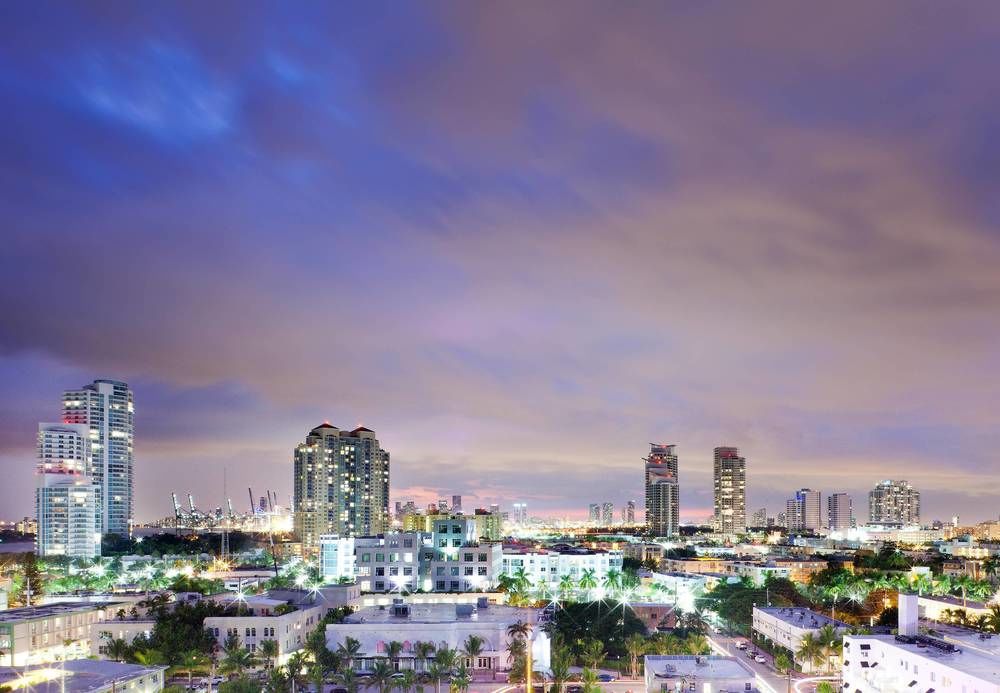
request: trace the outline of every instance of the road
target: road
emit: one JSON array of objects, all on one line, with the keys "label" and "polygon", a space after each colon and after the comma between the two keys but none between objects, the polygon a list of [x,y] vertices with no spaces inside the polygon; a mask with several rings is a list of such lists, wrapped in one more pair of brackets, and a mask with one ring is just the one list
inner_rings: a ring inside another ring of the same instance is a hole
[{"label": "road", "polygon": [[763,693],[784,693],[791,690],[791,686],[795,679],[793,675],[791,683],[787,676],[779,674],[773,669],[773,659],[771,655],[762,651],[758,652],[768,660],[765,664],[758,663],[746,656],[747,651],[736,648],[738,642],[748,643],[750,648],[755,647],[744,637],[732,637],[719,633],[709,633],[709,642],[718,653],[735,657],[742,666],[756,676],[759,690]]}]

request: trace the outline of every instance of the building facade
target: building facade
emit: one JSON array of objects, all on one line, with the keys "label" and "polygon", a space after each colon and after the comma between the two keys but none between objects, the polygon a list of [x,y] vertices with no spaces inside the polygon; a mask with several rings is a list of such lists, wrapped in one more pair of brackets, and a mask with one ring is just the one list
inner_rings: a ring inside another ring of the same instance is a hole
[{"label": "building facade", "polygon": [[525,550],[503,548],[501,573],[513,577],[522,570],[533,588],[545,588],[552,593],[557,592],[563,576],[567,576],[574,585],[578,584],[585,571],[591,571],[598,586],[603,585],[608,572],[612,570],[622,572],[623,556],[620,551],[598,551],[580,548],[561,551],[553,550]]},{"label": "building facade", "polygon": [[622,519],[624,524],[629,525],[635,525],[635,518],[636,502],[633,500],[629,500],[622,509]]},{"label": "building facade", "polygon": [[100,379],[78,390],[66,391],[63,396],[63,423],[80,424],[89,427],[91,448],[90,474],[98,487],[98,532],[110,534],[129,535],[134,521],[134,395],[125,382]]},{"label": "building facade", "polygon": [[651,444],[649,456],[645,460],[645,487],[646,521],[650,531],[655,536],[671,537],[679,533],[679,480],[678,457],[675,451],[676,445]]},{"label": "building facade", "polygon": [[12,609],[0,612],[0,662],[9,666],[21,666],[46,663],[64,659],[72,660],[88,657],[91,652],[91,625],[105,620],[119,608],[119,604],[104,602],[62,602],[53,604]]},{"label": "building facade", "polygon": [[802,489],[796,492],[794,498],[788,500],[786,504],[786,519],[788,531],[799,532],[814,532],[822,527],[821,494],[818,490]]},{"label": "building facade", "polygon": [[746,532],[746,459],[739,456],[737,447],[715,447],[713,472],[714,486],[714,529],[718,532],[726,534],[736,534]]},{"label": "building facade", "polygon": [[920,524],[920,493],[908,482],[904,480],[885,480],[878,483],[869,493],[869,523],[875,525],[896,524],[903,525]]},{"label": "building facade", "polygon": [[[797,653],[806,634],[817,635],[824,626],[830,626],[839,634],[845,634],[851,626],[843,622],[832,619],[826,615],[803,608],[785,607],[760,607],[754,606],[752,614],[752,630],[764,637],[774,645],[784,648],[793,654]],[[803,671],[808,673],[814,671],[812,662],[798,661]]]},{"label": "building facade", "polygon": [[510,642],[509,626],[521,622],[533,627],[531,639],[533,664],[538,669],[548,669],[550,662],[550,644],[547,634],[539,625],[540,611],[536,609],[494,605],[482,598],[475,604],[438,603],[434,604],[406,603],[399,598],[389,607],[367,607],[349,615],[343,623],[329,624],[327,628],[327,646],[334,651],[350,637],[359,641],[359,653],[351,659],[355,671],[370,672],[377,661],[387,661],[387,645],[394,641],[402,643],[402,653],[390,664],[398,670],[410,669],[425,672],[431,661],[418,659],[415,645],[419,642],[431,642],[438,649],[462,650],[470,635],[478,636],[483,642],[482,650],[475,660],[464,662],[471,671],[496,673],[509,670],[508,646]]},{"label": "building facade", "polygon": [[855,524],[852,500],[849,494],[845,493],[835,493],[828,496],[828,526],[831,531],[844,531],[853,528]]},{"label": "building facade", "polygon": [[38,428],[37,449],[37,480],[35,498],[37,527],[35,537],[35,551],[40,556],[67,556],[77,558],[90,558],[100,555],[101,539],[98,530],[98,504],[99,488],[89,473],[91,462],[91,440],[89,427],[83,424],[40,423]]},{"label": "building facade", "polygon": [[374,535],[390,530],[389,499],[389,453],[381,448],[374,432],[362,427],[347,432],[325,423],[311,430],[304,443],[296,447],[294,454],[293,524],[295,532],[301,540],[305,554],[314,555],[319,549],[319,537],[328,533],[344,537]]},{"label": "building facade", "polygon": [[601,523],[605,528],[614,525],[614,504],[611,502],[604,502],[601,507]]}]

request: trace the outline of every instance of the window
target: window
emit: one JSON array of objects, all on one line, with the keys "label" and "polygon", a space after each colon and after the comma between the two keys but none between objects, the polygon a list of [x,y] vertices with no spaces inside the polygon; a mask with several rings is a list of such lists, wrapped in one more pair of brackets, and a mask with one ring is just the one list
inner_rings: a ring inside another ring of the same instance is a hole
[{"label": "window", "polygon": [[385,558],[385,554],[380,553],[376,553],[375,558],[376,562],[384,562]]},{"label": "window", "polygon": [[474,568],[470,566],[464,568],[464,575],[469,576],[473,575],[474,573]]},{"label": "window", "polygon": [[457,581],[451,581],[451,591],[459,591],[459,582]]},{"label": "window", "polygon": [[375,575],[378,576],[384,576],[385,574],[385,568],[382,566],[377,566],[375,570]]},{"label": "window", "polygon": [[452,528],[452,532],[455,534],[461,534],[461,527],[458,525],[453,525]]},{"label": "window", "polygon": [[363,553],[361,556],[361,562],[370,562],[371,558],[371,554],[369,553]]},{"label": "window", "polygon": [[376,591],[382,591],[385,589],[385,585],[384,581],[376,581],[375,586]]},{"label": "window", "polygon": [[412,570],[414,570],[410,567],[404,567],[403,570],[403,574],[404,576],[408,576],[412,575]]},{"label": "window", "polygon": [[457,566],[451,568],[450,573],[453,576],[458,576],[459,574],[459,569]]},{"label": "window", "polygon": [[482,576],[486,576],[487,574],[487,569],[485,566],[481,566],[477,568],[478,575]]},{"label": "window", "polygon": [[446,589],[445,585],[446,585],[445,581],[439,579],[436,583],[436,589],[442,591]]},{"label": "window", "polygon": [[394,566],[391,566],[389,570],[389,575],[391,576],[395,576],[399,575],[399,568]]},{"label": "window", "polygon": [[465,553],[464,556],[464,561],[468,562],[472,562],[474,559],[474,554],[470,553]]},{"label": "window", "polygon": [[478,556],[478,561],[483,562],[487,561],[487,554],[485,553],[479,553]]}]

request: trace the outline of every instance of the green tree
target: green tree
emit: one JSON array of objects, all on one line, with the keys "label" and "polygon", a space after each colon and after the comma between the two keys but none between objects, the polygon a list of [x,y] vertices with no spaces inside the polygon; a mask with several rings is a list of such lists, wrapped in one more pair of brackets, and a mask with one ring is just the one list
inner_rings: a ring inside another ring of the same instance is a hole
[{"label": "green tree", "polygon": [[260,644],[258,648],[260,656],[266,669],[271,669],[279,654],[279,646],[277,641],[272,639],[264,639]]},{"label": "green tree", "polygon": [[813,667],[818,666],[824,663],[826,659],[824,644],[812,633],[807,633],[801,638],[799,647],[796,653],[797,658],[804,664],[808,664]]},{"label": "green tree", "polygon": [[232,679],[245,670],[254,665],[254,658],[252,653],[241,644],[239,636],[234,633],[228,636],[225,641],[223,647],[223,657],[220,668],[223,674],[227,675]]},{"label": "green tree", "polygon": [[598,678],[598,674],[593,669],[585,668],[582,672],[581,677],[582,689],[582,693],[600,693],[601,689]]},{"label": "green tree", "polygon": [[826,681],[822,681],[817,684],[815,689],[816,693],[837,693],[834,685]]},{"label": "green tree", "polygon": [[345,665],[349,668],[353,668],[355,659],[360,651],[360,643],[357,639],[347,636],[344,641],[338,647],[338,653],[341,655]]},{"label": "green tree", "polygon": [[370,673],[370,683],[378,687],[380,693],[388,693],[392,685],[392,676],[394,672],[392,665],[384,659],[379,659],[373,666]]},{"label": "green tree", "polygon": [[786,651],[781,650],[774,656],[774,665],[776,670],[781,673],[788,672],[792,667],[792,661]]},{"label": "green tree", "polygon": [[395,680],[395,687],[398,688],[401,693],[411,693],[417,682],[417,677],[416,672],[412,669],[404,669]]},{"label": "green tree", "polygon": [[358,693],[361,683],[356,673],[351,667],[346,667],[336,678],[337,682],[349,692],[347,693]]},{"label": "green tree", "polygon": [[188,688],[191,688],[194,673],[204,671],[210,664],[210,660],[208,656],[197,650],[189,650],[183,654],[181,661],[177,664],[175,668],[178,673],[187,673]]},{"label": "green tree", "polygon": [[570,678],[571,654],[559,638],[554,638],[551,644],[550,657],[550,669],[552,677],[552,682],[551,693],[560,693],[565,682]]},{"label": "green tree", "polygon": [[233,679],[222,683],[218,686],[218,693],[261,693],[262,689],[262,684],[245,675],[241,675]]},{"label": "green tree", "polygon": [[585,666],[590,668],[597,669],[603,661],[607,655],[604,645],[600,640],[594,639],[589,639],[583,643],[580,654],[582,660]]},{"label": "green tree", "polygon": [[454,671],[451,679],[450,690],[454,693],[467,693],[472,679],[468,668],[461,662]]},{"label": "green tree", "polygon": [[598,585],[596,577],[595,569],[583,569],[578,582],[579,589],[585,594],[589,596],[591,590],[596,589]]},{"label": "green tree", "polygon": [[649,644],[646,638],[639,634],[634,634],[625,639],[625,647],[628,658],[630,676],[635,677],[639,677],[639,665],[641,657],[648,651]]},{"label": "green tree", "polygon": [[421,671],[426,670],[428,661],[432,656],[436,647],[433,642],[425,641],[417,641],[413,643],[413,651],[415,662],[415,666]]},{"label": "green tree", "polygon": [[469,660],[469,666],[474,674],[477,667],[478,659],[484,650],[486,641],[480,636],[475,634],[470,634],[466,639],[463,645],[462,651],[462,655]]}]

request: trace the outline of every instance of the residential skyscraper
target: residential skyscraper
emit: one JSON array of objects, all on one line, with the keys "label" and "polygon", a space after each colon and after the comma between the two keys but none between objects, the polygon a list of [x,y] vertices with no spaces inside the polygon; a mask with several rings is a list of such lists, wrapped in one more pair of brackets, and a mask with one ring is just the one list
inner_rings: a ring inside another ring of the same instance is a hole
[{"label": "residential skyscraper", "polygon": [[822,527],[821,492],[810,489],[802,489],[796,492],[795,497],[786,502],[786,512],[787,526],[790,531],[814,531]]},{"label": "residential skyscraper", "polygon": [[451,508],[452,512],[458,513],[462,512],[462,495],[452,495]]},{"label": "residential skyscraper", "polygon": [[517,502],[512,505],[513,511],[513,516],[512,520],[515,524],[526,525],[528,517],[527,506],[526,502]]},{"label": "residential skyscraper", "polygon": [[98,488],[89,473],[92,457],[90,427],[83,424],[39,423],[37,441],[36,532],[35,549],[38,556],[67,556],[77,558],[91,558],[100,555],[101,539],[97,529],[97,506]]},{"label": "residential skyscraper", "polygon": [[134,521],[134,411],[133,394],[126,383],[114,380],[100,379],[77,390],[66,391],[63,396],[63,423],[89,426],[91,449],[90,474],[98,487],[97,507],[98,511],[97,530],[103,534],[129,535]]},{"label": "residential skyscraper", "polygon": [[854,526],[854,518],[852,500],[849,494],[845,493],[834,493],[828,496],[828,526],[831,531],[842,531],[850,529]]},{"label": "residential skyscraper", "polygon": [[342,537],[369,536],[388,531],[391,526],[389,516],[389,481],[390,459],[389,452],[381,448],[374,432],[364,426],[346,432],[325,422],[311,430],[304,442],[296,447],[293,454],[294,465],[293,514],[294,528],[306,551],[311,554],[318,550],[320,535],[332,534]]},{"label": "residential skyscraper", "polygon": [[760,527],[767,527],[768,523],[767,512],[766,508],[760,508],[752,514],[750,526],[759,528]]},{"label": "residential skyscraper", "polygon": [[713,472],[714,482],[714,527],[717,532],[728,534],[743,533],[746,528],[746,463],[745,458],[739,456],[737,447],[715,447]]},{"label": "residential skyscraper", "polygon": [[633,500],[629,500],[623,508],[622,515],[623,523],[627,525],[631,525],[635,524],[635,516],[636,502]]},{"label": "residential skyscraper", "polygon": [[611,502],[603,502],[601,510],[601,524],[606,527],[612,526],[614,523],[614,504]]},{"label": "residential skyscraper", "polygon": [[596,523],[600,522],[600,517],[601,509],[600,504],[596,503],[591,503],[588,507],[588,518],[589,522]]},{"label": "residential skyscraper", "polygon": [[912,487],[910,483],[904,480],[885,480],[878,483],[869,494],[869,523],[874,524],[920,524],[920,493]]},{"label": "residential skyscraper", "polygon": [[679,529],[679,480],[678,457],[675,451],[676,446],[651,443],[649,456],[645,460],[645,493],[646,523],[652,535],[666,537],[677,535]]}]

